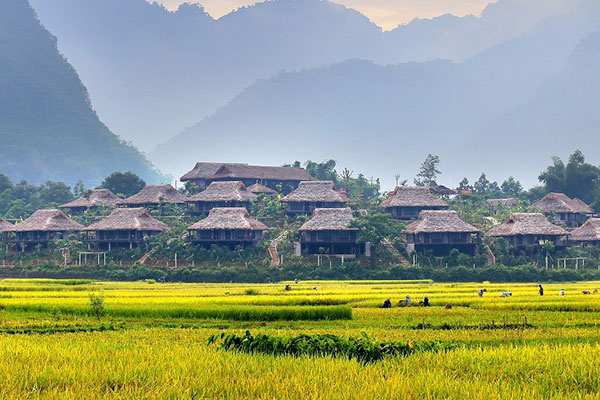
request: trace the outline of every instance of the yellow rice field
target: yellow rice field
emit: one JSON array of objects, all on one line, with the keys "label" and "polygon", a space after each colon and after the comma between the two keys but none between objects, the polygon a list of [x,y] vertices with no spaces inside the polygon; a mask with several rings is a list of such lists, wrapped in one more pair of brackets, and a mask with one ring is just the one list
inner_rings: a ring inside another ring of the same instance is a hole
[{"label": "yellow rice field", "polygon": [[[191,284],[62,282],[43,280],[1,280],[0,291],[0,398],[53,398],[57,399],[138,398],[319,399],[371,399],[472,398],[476,399],[567,398],[600,398],[600,294],[593,294],[600,282],[544,285],[546,295],[539,297],[537,284],[438,284],[427,282],[310,282],[251,285],[235,284]],[[346,359],[312,356],[293,357],[227,352],[206,344],[208,336],[221,332],[242,334],[246,330],[278,336],[323,333],[355,337],[365,333],[376,340],[411,341],[456,341],[466,346],[440,353],[419,353],[368,364]],[[89,310],[89,293],[103,295],[107,313],[98,321]],[[397,307],[407,294],[412,298],[412,307]],[[386,298],[392,299],[393,309],[379,308]],[[417,305],[426,295],[430,298],[431,308]],[[500,293],[511,290],[513,296],[501,298]],[[476,293],[480,288],[487,290],[481,299]],[[560,289],[565,289],[565,296],[558,296]],[[352,319],[345,318],[347,308]],[[584,296],[582,289],[593,293]]]}]

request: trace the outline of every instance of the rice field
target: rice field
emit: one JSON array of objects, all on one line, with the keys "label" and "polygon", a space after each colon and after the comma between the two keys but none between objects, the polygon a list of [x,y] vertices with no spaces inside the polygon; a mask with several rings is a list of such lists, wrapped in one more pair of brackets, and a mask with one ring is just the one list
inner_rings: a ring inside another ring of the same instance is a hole
[{"label": "rice field", "polygon": [[[272,284],[165,284],[150,282],[126,283],[0,279],[0,398],[37,399],[155,398],[178,399],[226,398],[231,399],[323,399],[510,398],[600,398],[600,293],[600,282],[544,284],[545,294],[539,297],[537,284],[438,284],[427,281],[343,282],[287,282]],[[428,342],[457,343],[449,350],[388,357],[370,364],[332,355],[276,355],[228,351],[208,344],[208,337],[220,333],[242,335],[247,331],[284,339],[301,335],[334,335],[347,338],[367,337],[378,341],[415,344]],[[98,320],[90,307],[90,293],[104,298],[104,311]],[[387,297],[392,301],[392,309],[380,308]],[[401,307],[407,294],[411,299],[411,307]],[[431,307],[418,305],[427,295]],[[483,297],[477,295],[479,289],[485,290]],[[500,297],[507,290],[512,296]]]}]

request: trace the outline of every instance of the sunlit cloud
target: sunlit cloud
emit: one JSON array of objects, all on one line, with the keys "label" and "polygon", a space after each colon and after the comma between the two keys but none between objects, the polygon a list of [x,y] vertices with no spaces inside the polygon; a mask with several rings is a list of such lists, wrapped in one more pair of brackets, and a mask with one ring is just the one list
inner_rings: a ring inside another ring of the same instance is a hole
[{"label": "sunlit cloud", "polygon": [[[401,24],[405,24],[416,18],[430,18],[449,13],[459,16],[472,14],[479,15],[485,6],[494,0],[332,0],[332,1],[360,11],[378,25],[385,29],[392,29]],[[240,7],[254,4],[257,0],[199,0],[198,2],[204,6],[207,12],[216,19]],[[194,2],[194,0],[156,0],[171,10],[175,9],[183,2]]]}]

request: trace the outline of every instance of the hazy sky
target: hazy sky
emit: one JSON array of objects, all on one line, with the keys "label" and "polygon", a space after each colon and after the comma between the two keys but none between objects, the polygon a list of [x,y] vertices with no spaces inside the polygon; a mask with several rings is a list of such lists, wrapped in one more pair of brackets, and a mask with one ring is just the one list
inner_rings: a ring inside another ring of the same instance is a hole
[{"label": "hazy sky", "polygon": [[[429,18],[449,13],[459,16],[470,14],[478,15],[486,5],[495,0],[332,0],[332,1],[360,11],[377,24],[385,29],[392,29],[400,24],[409,22],[416,17]],[[174,10],[180,3],[187,2],[191,3],[196,2],[201,3],[213,17],[218,18],[239,7],[256,3],[258,0],[155,0]]]}]

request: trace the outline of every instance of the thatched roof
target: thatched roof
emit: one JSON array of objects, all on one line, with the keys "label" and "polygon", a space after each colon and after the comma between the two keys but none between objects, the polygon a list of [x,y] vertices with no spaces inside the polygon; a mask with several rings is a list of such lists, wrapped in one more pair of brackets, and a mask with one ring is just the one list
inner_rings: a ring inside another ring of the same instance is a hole
[{"label": "thatched roof", "polygon": [[490,208],[494,210],[498,210],[500,207],[513,208],[517,207],[519,204],[518,200],[514,198],[506,198],[504,199],[491,199],[487,200],[487,203]]},{"label": "thatched roof", "polygon": [[243,164],[226,164],[221,166],[217,172],[212,177],[208,178],[212,180],[229,179],[249,179],[266,180],[293,181],[305,181],[313,179],[308,172],[302,168],[286,167],[264,166],[258,166]]},{"label": "thatched roof", "polygon": [[157,205],[166,203],[183,204],[186,202],[187,198],[176,190],[171,184],[164,184],[162,185],[148,185],[138,193],[124,200],[122,200],[117,204],[122,205]]},{"label": "thatched roof", "polygon": [[356,228],[350,228],[350,224],[353,219],[353,214],[351,208],[316,208],[314,211],[311,219],[304,224],[300,229],[300,231],[315,231],[330,230],[334,231],[343,230],[360,230]]},{"label": "thatched roof", "polygon": [[264,231],[268,229],[268,227],[262,223],[250,217],[248,212],[245,208],[239,207],[234,207],[232,208],[214,208],[210,211],[208,216],[204,219],[189,227],[188,230],[192,231],[205,230],[213,230],[217,229],[228,230],[245,230]]},{"label": "thatched roof", "polygon": [[2,232],[9,229],[13,227],[13,224],[10,223],[4,219],[0,217],[0,232]]},{"label": "thatched roof", "polygon": [[84,229],[84,226],[70,219],[60,210],[53,209],[51,210],[39,210],[35,212],[28,218],[24,221],[10,227],[5,231],[10,232],[22,232],[45,231],[51,232],[74,231],[80,231]]},{"label": "thatched roof", "polygon": [[562,193],[550,193],[529,208],[532,210],[542,210],[546,213],[571,213],[592,214],[593,210],[589,206],[579,199],[572,199]]},{"label": "thatched roof", "polygon": [[247,191],[258,195],[261,194],[277,194],[277,191],[263,185],[257,183],[247,187]]},{"label": "thatched roof", "polygon": [[493,228],[487,233],[488,236],[493,237],[501,237],[523,235],[567,235],[568,232],[561,227],[550,223],[542,213],[513,213],[505,224],[500,225]]},{"label": "thatched roof", "polygon": [[165,231],[170,228],[165,224],[152,217],[146,209],[142,208],[119,208],[114,210],[109,216],[98,222],[91,225],[83,230],[88,231],[118,231],[122,230],[143,231]]},{"label": "thatched roof", "polygon": [[382,202],[381,207],[387,208],[396,207],[442,207],[447,208],[449,207],[448,203],[432,194],[430,188],[426,187],[412,187],[404,186],[396,188],[396,189],[391,197]]},{"label": "thatched roof", "polygon": [[121,199],[114,194],[108,189],[97,189],[92,191],[88,198],[84,197],[83,196],[72,202],[61,205],[59,208],[88,208],[95,207],[100,205],[104,205],[109,207],[113,207],[117,205],[121,200]]},{"label": "thatched roof", "polygon": [[425,210],[420,213],[418,219],[406,227],[407,231],[414,234],[423,233],[479,233],[480,231],[476,228],[460,219],[456,211],[444,210]]},{"label": "thatched roof", "polygon": [[[181,177],[179,180],[183,182],[198,179],[207,179],[211,177],[223,166],[237,165],[233,163],[220,163],[202,162],[198,162],[193,169]],[[241,165],[247,165],[246,163]]]},{"label": "thatched roof", "polygon": [[335,191],[335,184],[331,181],[304,181],[299,184],[297,189],[286,196],[280,201],[285,202],[338,202],[345,203],[351,200],[346,195]]},{"label": "thatched roof", "polygon": [[570,239],[574,241],[600,241],[600,218],[589,218],[583,225],[577,229],[571,232]]},{"label": "thatched roof", "polygon": [[430,189],[431,193],[442,196],[447,196],[456,195],[457,191],[442,185],[436,185],[438,186],[434,186],[430,187]]},{"label": "thatched roof", "polygon": [[258,196],[248,191],[243,183],[238,181],[220,181],[218,182],[213,182],[203,191],[194,195],[187,199],[187,202],[204,202],[227,201],[232,201],[247,202],[256,199]]}]

